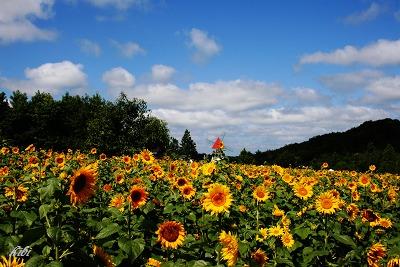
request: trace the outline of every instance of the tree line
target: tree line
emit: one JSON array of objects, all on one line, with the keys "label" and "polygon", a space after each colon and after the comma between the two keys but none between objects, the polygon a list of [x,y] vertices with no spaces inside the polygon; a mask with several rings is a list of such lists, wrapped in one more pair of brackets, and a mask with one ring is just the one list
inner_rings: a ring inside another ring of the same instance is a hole
[{"label": "tree line", "polygon": [[387,119],[365,122],[359,126],[344,132],[338,133],[331,133],[314,137],[305,142],[292,144],[287,145],[281,148],[262,152],[258,151],[254,153],[243,149],[238,157],[233,157],[232,160],[237,162],[251,164],[276,164],[286,167],[293,166],[291,167],[308,166],[318,170],[321,167],[322,163],[327,162],[330,168],[338,170],[349,170],[366,171],[371,164],[376,165],[377,171],[382,172],[400,173],[400,121],[395,119]]},{"label": "tree line", "polygon": [[22,147],[31,144],[41,148],[60,151],[68,149],[88,150],[95,147],[100,151],[112,155],[126,154],[146,148],[160,156],[167,155],[174,157],[194,158],[198,157],[195,143],[191,138],[189,130],[185,130],[181,143],[171,135],[166,122],[152,115],[145,101],[137,98],[130,99],[123,93],[114,101],[105,100],[98,94],[81,96],[77,95],[73,96],[67,93],[58,100],[54,99],[51,94],[37,91],[30,99],[27,94],[16,90],[8,99],[4,92],[0,92],[0,145],[18,146]]}]

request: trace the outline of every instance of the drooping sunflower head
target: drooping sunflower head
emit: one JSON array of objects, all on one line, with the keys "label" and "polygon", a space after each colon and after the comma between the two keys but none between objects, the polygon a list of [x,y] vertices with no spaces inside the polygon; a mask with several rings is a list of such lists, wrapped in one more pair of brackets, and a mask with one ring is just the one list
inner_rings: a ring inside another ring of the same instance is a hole
[{"label": "drooping sunflower head", "polygon": [[270,194],[269,193],[265,187],[266,186],[261,185],[256,187],[253,193],[253,196],[257,201],[262,202],[263,202],[270,198]]},{"label": "drooping sunflower head", "polygon": [[393,224],[392,223],[390,219],[384,218],[380,218],[378,222],[380,226],[387,229],[392,227]]},{"label": "drooping sunflower head", "polygon": [[23,184],[13,187],[5,187],[5,195],[6,197],[15,198],[17,202],[25,202],[28,198],[28,187],[27,189]]},{"label": "drooping sunflower head", "polygon": [[357,205],[353,203],[352,203],[348,205],[346,209],[350,220],[353,221],[355,220],[359,213],[359,209]]},{"label": "drooping sunflower head", "polygon": [[362,221],[365,222],[371,222],[369,223],[377,222],[379,220],[379,216],[370,209],[364,209],[362,212]]},{"label": "drooping sunflower head", "polygon": [[76,171],[70,180],[70,187],[67,195],[70,195],[70,200],[73,205],[86,203],[95,193],[97,176],[97,171],[89,166],[88,167],[82,168]]},{"label": "drooping sunflower head", "polygon": [[227,263],[228,266],[233,266],[236,264],[238,256],[238,242],[235,236],[230,233],[230,232],[226,233],[225,231],[222,231],[219,236],[219,240],[221,243],[223,247],[221,251],[222,257]]},{"label": "drooping sunflower head", "polygon": [[131,188],[128,198],[129,203],[130,202],[133,209],[136,209],[142,206],[146,203],[148,195],[148,193],[143,186],[135,185]]},{"label": "drooping sunflower head", "polygon": [[96,259],[100,261],[104,266],[109,267],[115,267],[115,265],[113,261],[111,256],[105,251],[100,247],[96,245],[93,245],[93,253]]},{"label": "drooping sunflower head", "polygon": [[379,266],[379,262],[382,258],[386,256],[386,247],[380,243],[376,243],[372,245],[368,251],[367,256],[368,265],[371,266],[375,267]]},{"label": "drooping sunflower head", "polygon": [[233,200],[232,199],[229,188],[225,185],[224,185],[217,183],[213,184],[208,188],[208,192],[204,194],[203,203],[203,207],[206,211],[210,211],[212,215],[213,214],[216,214],[224,212],[228,212],[230,206]]},{"label": "drooping sunflower head", "polygon": [[24,261],[22,258],[18,258],[13,256],[9,256],[7,259],[5,256],[1,256],[0,261],[0,267],[24,267],[25,265]]},{"label": "drooping sunflower head", "polygon": [[162,246],[162,247],[166,248],[177,249],[177,247],[182,245],[186,234],[183,226],[180,222],[174,221],[166,221],[160,225],[156,233],[158,236],[158,242],[160,242]]},{"label": "drooping sunflower head", "polygon": [[251,254],[251,257],[254,262],[260,267],[264,267],[266,264],[268,260],[268,258],[265,252],[259,248],[256,251]]},{"label": "drooping sunflower head", "polygon": [[306,184],[302,184],[298,183],[300,184],[296,184],[293,189],[296,196],[304,200],[306,200],[312,196],[313,194],[312,186],[304,185]]},{"label": "drooping sunflower head", "polygon": [[339,203],[338,199],[333,196],[331,192],[324,192],[326,193],[322,193],[317,199],[315,203],[316,209],[319,212],[325,214],[331,214],[335,213],[336,209],[339,209]]}]

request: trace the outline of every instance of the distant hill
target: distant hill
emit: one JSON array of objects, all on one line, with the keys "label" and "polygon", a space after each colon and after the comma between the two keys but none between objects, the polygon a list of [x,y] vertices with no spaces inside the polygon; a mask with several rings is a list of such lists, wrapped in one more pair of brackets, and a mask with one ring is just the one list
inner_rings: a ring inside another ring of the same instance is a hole
[{"label": "distant hill", "polygon": [[253,154],[244,150],[238,157],[233,158],[234,161],[249,163],[264,164],[278,164],[284,166],[299,166],[304,165],[319,168],[323,162],[328,162],[331,167],[335,169],[353,169],[363,171],[367,169],[370,164],[375,164],[380,171],[400,172],[400,121],[396,119],[387,119],[372,121],[367,121],[356,127],[344,132],[338,132],[315,136],[304,142],[291,144],[278,149],[262,152],[257,152]]}]

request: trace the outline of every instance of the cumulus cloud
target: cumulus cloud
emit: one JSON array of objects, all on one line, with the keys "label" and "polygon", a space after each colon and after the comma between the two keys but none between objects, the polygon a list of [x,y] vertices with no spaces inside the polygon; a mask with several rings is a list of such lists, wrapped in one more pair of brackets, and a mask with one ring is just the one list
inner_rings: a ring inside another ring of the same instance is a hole
[{"label": "cumulus cloud", "polygon": [[365,102],[376,103],[380,103],[388,101],[400,101],[400,76],[395,76],[383,77],[373,81],[368,85],[366,89],[368,93],[363,99]]},{"label": "cumulus cloud", "polygon": [[112,7],[121,10],[125,10],[131,7],[136,6],[142,6],[144,5],[149,1],[145,0],[87,0],[88,2],[97,7],[102,8]]},{"label": "cumulus cloud", "polygon": [[170,80],[176,71],[175,70],[173,67],[160,64],[156,65],[153,65],[152,68],[152,77],[153,81],[160,82],[166,82]]},{"label": "cumulus cloud", "polygon": [[0,44],[3,43],[3,44],[21,41],[50,40],[55,39],[57,35],[55,31],[42,29],[31,22],[35,19],[48,19],[52,14],[52,8],[55,0],[32,0],[28,1],[24,0],[4,0],[1,2],[0,15]]},{"label": "cumulus cloud", "polygon": [[212,57],[218,54],[222,50],[222,46],[215,41],[213,37],[209,37],[208,33],[199,29],[192,28],[189,34],[190,41],[189,42],[189,46],[195,49],[195,51],[192,57],[195,63],[203,63]]},{"label": "cumulus cloud", "polygon": [[349,92],[357,89],[361,89],[368,85],[372,81],[384,76],[383,72],[375,70],[365,69],[367,70],[363,70],[355,72],[343,73],[328,75],[321,76],[319,80],[322,84],[331,89],[345,92]]},{"label": "cumulus cloud", "polygon": [[119,51],[123,56],[129,58],[133,57],[137,55],[144,55],[146,52],[139,44],[134,42],[120,43],[116,41],[112,40],[111,42]]},{"label": "cumulus cloud", "polygon": [[279,85],[266,83],[261,81],[243,80],[234,80],[230,81],[219,81],[212,83],[191,83],[186,90],[170,83],[163,83],[145,84],[139,85],[126,92],[128,95],[142,98],[156,107],[175,108],[179,107],[182,110],[200,110],[221,109],[231,111],[238,111],[256,108],[256,107],[275,104],[278,100],[278,96],[283,93],[283,89]]},{"label": "cumulus cloud", "polygon": [[299,65],[310,64],[316,64],[321,63],[341,65],[362,64],[374,66],[395,65],[400,65],[400,40],[390,40],[380,39],[380,40],[360,48],[348,45],[343,48],[328,52],[320,52],[322,51],[304,55],[300,58]]},{"label": "cumulus cloud", "polygon": [[80,41],[79,39],[79,44],[81,51],[87,54],[96,56],[96,57],[100,56],[101,52],[101,48],[99,44],[90,40],[86,39],[81,39]]},{"label": "cumulus cloud", "polygon": [[61,62],[44,64],[36,68],[29,68],[25,69],[25,75],[26,79],[21,80],[15,79],[11,79],[4,77],[0,77],[0,86],[14,91],[19,90],[25,92],[29,95],[33,95],[37,91],[48,92],[57,95],[66,90],[78,90],[81,92],[83,88],[87,86],[87,76],[83,71],[83,65],[79,64],[75,64],[69,61],[63,61]]},{"label": "cumulus cloud", "polygon": [[130,72],[125,69],[121,67],[117,67],[111,69],[107,71],[102,75],[102,79],[103,81],[113,93],[114,95],[119,93],[120,91],[124,91],[128,90],[134,86],[135,82],[135,77]]},{"label": "cumulus cloud", "polygon": [[363,10],[359,12],[354,13],[344,18],[343,21],[344,23],[356,25],[359,24],[369,21],[373,20],[383,13],[385,9],[380,5],[376,3],[371,3],[371,5],[365,10]]}]

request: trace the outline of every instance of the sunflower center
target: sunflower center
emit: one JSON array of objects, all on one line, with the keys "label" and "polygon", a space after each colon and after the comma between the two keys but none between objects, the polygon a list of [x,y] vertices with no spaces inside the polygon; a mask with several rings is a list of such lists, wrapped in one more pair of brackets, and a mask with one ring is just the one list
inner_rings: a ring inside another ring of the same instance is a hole
[{"label": "sunflower center", "polygon": [[298,190],[298,191],[300,195],[305,196],[309,193],[308,192],[306,188],[303,187]]},{"label": "sunflower center", "polygon": [[366,177],[362,177],[361,181],[363,184],[367,184],[368,182],[368,178]]},{"label": "sunflower center", "polygon": [[226,197],[224,193],[220,192],[217,193],[212,196],[212,203],[216,206],[222,206],[224,205],[226,201]]},{"label": "sunflower center", "polygon": [[146,160],[144,161],[150,161],[150,156],[147,154],[146,154],[142,157]]},{"label": "sunflower center", "polygon": [[186,195],[190,194],[191,190],[190,188],[185,188],[183,191],[184,194]]},{"label": "sunflower center", "polygon": [[183,179],[179,179],[178,181],[178,185],[181,186],[185,185],[186,183],[187,182]]},{"label": "sunflower center", "polygon": [[75,182],[73,188],[74,192],[77,193],[81,192],[85,187],[87,183],[85,175],[82,175],[82,174],[77,177],[76,176]]},{"label": "sunflower center", "polygon": [[57,158],[57,163],[59,164],[63,163],[63,158]]},{"label": "sunflower center", "polygon": [[131,193],[131,197],[132,201],[139,201],[141,198],[142,194],[140,193],[141,192],[135,191]]},{"label": "sunflower center", "polygon": [[330,209],[333,205],[333,203],[331,199],[327,198],[326,198],[322,200],[321,203],[322,208],[326,209]]},{"label": "sunflower center", "polygon": [[168,241],[169,242],[174,242],[178,239],[179,235],[179,229],[177,227],[171,226],[167,226],[169,227],[164,228],[161,233],[162,237]]},{"label": "sunflower center", "polygon": [[265,194],[263,191],[257,191],[257,196],[260,198],[264,198]]}]

